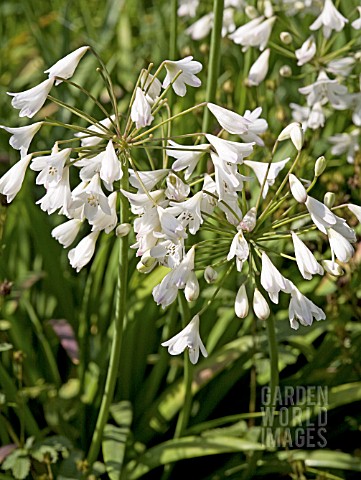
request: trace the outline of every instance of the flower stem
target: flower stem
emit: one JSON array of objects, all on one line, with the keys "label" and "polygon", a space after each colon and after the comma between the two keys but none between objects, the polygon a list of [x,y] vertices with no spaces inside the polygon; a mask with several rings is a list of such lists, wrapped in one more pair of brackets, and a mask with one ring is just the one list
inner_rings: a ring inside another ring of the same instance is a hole
[{"label": "flower stem", "polygon": [[[104,427],[108,418],[109,409],[113,398],[117,376],[119,369],[119,364],[123,332],[127,308],[128,259],[128,243],[129,245],[128,235],[120,238],[118,275],[116,309],[115,313],[113,338],[111,348],[109,364],[105,386],[98,417],[87,458],[89,465],[93,464],[97,458],[100,449]],[[126,198],[122,198],[120,208],[120,223],[127,223],[129,219],[129,213]],[[125,161],[122,166],[123,171],[122,186],[123,189],[128,189],[129,180],[128,167]]]},{"label": "flower stem", "polygon": [[275,407],[276,391],[279,385],[278,359],[278,350],[275,329],[275,321],[273,315],[269,315],[271,316],[266,320],[266,324],[268,340],[270,361],[270,405]]}]

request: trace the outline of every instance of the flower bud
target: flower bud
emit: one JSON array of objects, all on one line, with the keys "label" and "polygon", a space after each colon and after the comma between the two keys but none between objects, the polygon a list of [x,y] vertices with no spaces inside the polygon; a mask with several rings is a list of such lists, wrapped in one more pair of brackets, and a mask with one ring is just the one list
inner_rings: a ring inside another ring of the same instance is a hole
[{"label": "flower bud", "polygon": [[292,195],[295,198],[297,202],[301,203],[305,203],[307,199],[307,193],[304,187],[300,181],[293,174],[289,174],[289,181]]},{"label": "flower bud", "polygon": [[316,161],[315,166],[315,176],[318,177],[323,173],[326,167],[327,163],[327,161],[324,156],[320,156]]},{"label": "flower bud", "polygon": [[245,12],[248,17],[248,18],[253,19],[257,17],[258,15],[257,9],[253,6],[251,5],[247,5],[245,8]]},{"label": "flower bud", "polygon": [[256,208],[252,207],[246,214],[243,219],[240,223],[240,227],[244,230],[250,232],[255,228],[256,224]]},{"label": "flower bud", "polygon": [[279,72],[280,76],[286,78],[291,77],[292,75],[292,70],[289,65],[284,65],[280,68]]},{"label": "flower bud", "polygon": [[261,320],[265,320],[269,317],[270,313],[269,305],[268,304],[264,297],[261,293],[258,288],[255,288],[253,300],[253,309],[255,316]]},{"label": "flower bud", "polygon": [[235,303],[235,313],[238,318],[244,318],[248,315],[249,309],[249,305],[245,284],[242,284],[240,287],[236,296]]},{"label": "flower bud", "polygon": [[136,269],[141,273],[148,273],[155,267],[156,263],[157,263],[155,258],[154,258],[150,255],[150,251],[148,250],[142,255],[141,259],[138,263]]},{"label": "flower bud", "polygon": [[217,279],[218,275],[217,271],[211,266],[207,266],[205,269],[204,273],[204,277],[207,283],[210,284],[214,283]]},{"label": "flower bud", "polygon": [[200,291],[199,287],[199,283],[195,273],[191,272],[187,281],[186,284],[184,291],[186,300],[189,302],[197,300]]},{"label": "flower bud", "polygon": [[290,32],[285,31],[280,33],[280,38],[281,42],[287,45],[291,44],[293,40],[293,37]]},{"label": "flower bud", "polygon": [[290,138],[296,149],[299,151],[302,149],[304,139],[303,135],[303,131],[301,125],[297,122],[293,122],[290,124],[282,130],[278,137],[278,141],[282,141]]},{"label": "flower bud", "polygon": [[332,192],[327,192],[324,196],[324,202],[323,202],[328,208],[332,208],[335,202],[335,198],[336,198],[335,194]]},{"label": "flower bud", "polygon": [[326,272],[334,276],[342,276],[344,273],[343,269],[340,266],[340,265],[335,262],[331,260],[322,260],[321,263]]},{"label": "flower bud", "polygon": [[122,237],[127,236],[131,229],[131,224],[127,223],[123,223],[123,224],[118,225],[115,232],[117,237]]},{"label": "flower bud", "polygon": [[272,4],[270,0],[264,0],[263,2],[264,14],[266,18],[269,18],[273,16],[273,9]]}]

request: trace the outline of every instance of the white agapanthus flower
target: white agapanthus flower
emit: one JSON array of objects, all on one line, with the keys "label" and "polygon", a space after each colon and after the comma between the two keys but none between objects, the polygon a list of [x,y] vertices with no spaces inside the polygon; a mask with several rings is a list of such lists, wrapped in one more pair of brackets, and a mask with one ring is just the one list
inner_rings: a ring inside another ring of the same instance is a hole
[{"label": "white agapanthus flower", "polygon": [[51,67],[43,73],[48,73],[49,79],[57,77],[55,81],[55,85],[59,85],[63,81],[59,78],[68,79],[72,77],[81,59],[85,54],[90,47],[88,46],[83,46],[72,52],[64,57],[58,61]]},{"label": "white agapanthus flower", "polygon": [[207,103],[207,107],[216,118],[219,124],[228,132],[232,134],[243,134],[247,132],[250,125],[250,122],[240,115],[236,113],[225,108],[219,106],[212,103]]},{"label": "white agapanthus flower", "polygon": [[141,87],[145,94],[147,100],[150,105],[153,105],[154,101],[160,96],[162,86],[160,81],[158,79],[148,72],[143,70],[140,79],[140,83]]},{"label": "white agapanthus flower", "polygon": [[20,190],[22,186],[25,176],[26,171],[32,158],[32,153],[24,156],[7,171],[0,179],[0,193],[7,196],[7,202],[10,203],[15,197]]},{"label": "white agapanthus flower", "polygon": [[71,266],[78,272],[86,265],[89,263],[94,254],[96,244],[100,231],[94,231],[82,239],[76,247],[69,251],[68,256]]},{"label": "white agapanthus flower", "polygon": [[237,271],[241,272],[244,262],[248,259],[249,253],[249,246],[243,234],[242,230],[239,230],[233,239],[230,248],[229,252],[227,256],[227,260],[229,261],[236,257],[236,265]]},{"label": "white agapanthus flower", "polygon": [[335,255],[338,260],[344,263],[348,262],[355,252],[353,247],[347,238],[333,228],[328,228],[327,232],[329,239],[332,256],[332,261],[334,261]]},{"label": "white agapanthus flower", "polygon": [[25,117],[32,118],[41,108],[45,102],[50,91],[53,86],[54,82],[54,78],[49,78],[38,85],[30,89],[23,92],[15,93],[7,92],[7,94],[13,97],[12,102],[11,101],[13,107],[20,110],[19,117]]},{"label": "white agapanthus flower", "polygon": [[238,318],[246,318],[249,312],[249,303],[246,289],[245,284],[242,284],[238,290],[235,301],[235,313]]},{"label": "white agapanthus flower", "polygon": [[348,23],[348,19],[343,16],[336,8],[331,0],[325,0],[324,7],[321,13],[318,17],[312,24],[309,28],[313,31],[320,29],[322,26],[324,38],[328,38],[331,36],[332,30],[339,32],[343,29],[345,24]]},{"label": "white agapanthus flower", "polygon": [[249,122],[247,126],[247,131],[239,135],[244,142],[254,142],[260,146],[264,146],[264,142],[259,135],[263,134],[268,128],[268,124],[265,119],[259,118],[262,112],[262,107],[258,107],[252,111],[246,110],[244,114],[244,119]]},{"label": "white agapanthus flower", "polygon": [[108,118],[103,119],[96,124],[87,127],[87,130],[94,132],[94,136],[90,133],[86,132],[78,132],[73,135],[81,139],[81,147],[88,146],[94,146],[100,143],[103,139],[101,135],[103,135],[106,133],[102,127],[102,126],[106,129],[110,129],[115,118],[115,115],[113,115]]},{"label": "white agapanthus flower", "polygon": [[222,139],[222,138],[209,134],[206,134],[206,138],[215,150],[218,156],[224,161],[233,163],[242,164],[244,158],[252,154],[255,142],[245,143],[236,142]]},{"label": "white agapanthus flower", "polygon": [[113,183],[121,179],[123,175],[123,173],[120,162],[116,154],[112,140],[109,140],[105,152],[102,153],[101,158],[101,165],[99,173],[100,178],[104,183],[104,184],[109,191],[113,191]]},{"label": "white agapanthus flower", "polygon": [[296,65],[301,66],[307,63],[315,56],[316,52],[316,45],[313,34],[302,44],[302,46],[294,52],[298,61]]},{"label": "white agapanthus flower", "polygon": [[21,150],[23,156],[27,154],[30,144],[36,134],[42,126],[43,122],[38,122],[28,126],[18,127],[13,128],[0,125],[0,127],[12,135],[10,138],[9,143],[12,147],[17,150]]},{"label": "white agapanthus flower", "polygon": [[267,75],[269,66],[270,48],[264,50],[251,67],[247,78],[249,86],[257,86],[263,82]]},{"label": "white agapanthus flower", "polygon": [[85,217],[89,220],[93,220],[98,211],[99,207],[106,215],[111,215],[111,212],[107,198],[103,192],[100,185],[100,179],[99,174],[96,174],[89,183],[85,186],[83,190],[78,192],[75,196],[73,192],[74,207],[84,206],[84,213]]},{"label": "white agapanthus flower", "polygon": [[305,245],[295,232],[291,231],[297,265],[301,274],[305,279],[310,280],[312,279],[312,276],[316,274],[323,275],[324,271],[321,265],[317,261],[310,249]]},{"label": "white agapanthus flower", "polygon": [[165,194],[168,199],[173,200],[180,202],[184,201],[188,196],[190,192],[190,186],[182,181],[178,176],[171,172],[167,175],[166,181],[167,187],[165,191]]},{"label": "white agapanthus flower", "polygon": [[268,163],[265,163],[247,160],[244,161],[244,164],[250,167],[254,172],[260,185],[262,185],[265,177],[268,170],[267,179],[264,186],[262,194],[263,198],[266,198],[269,188],[269,187],[273,186],[275,182],[278,175],[289,161],[291,157],[289,157],[284,160],[276,162],[271,164],[269,170],[268,167]]},{"label": "white agapanthus flower", "polygon": [[255,288],[254,293],[253,299],[253,303],[252,305],[254,313],[258,319],[263,320],[267,320],[270,314],[270,309],[268,304],[266,300],[258,288]]},{"label": "white agapanthus flower", "polygon": [[190,233],[193,235],[198,231],[200,227],[203,222],[201,211],[202,202],[204,195],[202,191],[200,191],[188,199],[178,203],[170,201],[171,208],[167,209],[167,211],[171,211],[175,215],[185,228],[188,228]]},{"label": "white agapanthus flower", "polygon": [[361,29],[361,6],[358,6],[357,9],[359,14],[359,18],[355,20],[351,23],[351,25],[354,29],[359,30]]},{"label": "white agapanthus flower", "polygon": [[92,220],[89,220],[89,224],[92,225],[92,231],[99,231],[104,230],[107,234],[111,232],[116,226],[118,221],[117,212],[117,192],[114,192],[109,195],[108,200],[110,211],[110,215],[106,214],[99,208],[97,212]]},{"label": "white agapanthus flower", "polygon": [[71,148],[64,149],[59,151],[56,143],[54,147],[53,147],[51,155],[47,156],[39,157],[34,158],[30,166],[31,170],[40,172],[36,179],[36,184],[40,185],[44,185],[45,189],[56,186],[60,181],[62,177],[64,168],[67,161],[70,157],[72,150]]},{"label": "white agapanthus flower", "polygon": [[229,36],[234,42],[234,43],[242,45],[242,50],[243,52],[247,51],[249,47],[256,47],[263,51],[267,44],[272,31],[272,28],[276,18],[275,16],[266,19],[262,16],[256,18],[252,20],[246,24],[240,27],[236,30]]},{"label": "white agapanthus flower", "polygon": [[349,133],[338,134],[328,137],[328,141],[333,145],[331,151],[332,155],[338,156],[346,153],[347,163],[354,164],[356,154],[360,151],[360,131],[358,128],[353,130]]},{"label": "white agapanthus flower", "polygon": [[334,108],[341,109],[347,108],[347,98],[346,96],[348,92],[347,87],[339,84],[337,80],[331,80],[327,75],[325,71],[321,71],[318,76],[316,82],[307,86],[299,88],[299,92],[307,97],[307,104],[311,107],[317,102],[325,103],[329,102]]},{"label": "white agapanthus flower", "polygon": [[180,0],[178,1],[179,5],[177,12],[178,16],[182,17],[184,16],[195,17],[197,8],[199,4],[199,0]]},{"label": "white agapanthus flower", "polygon": [[72,202],[69,178],[69,167],[65,166],[62,172],[62,176],[59,182],[50,186],[47,190],[46,194],[39,200],[35,203],[39,204],[41,209],[49,214],[49,215],[55,212],[56,210],[61,209],[59,213],[63,214],[69,217],[70,216],[69,211],[71,207]]},{"label": "white agapanthus flower", "polygon": [[188,347],[189,357],[192,364],[196,364],[199,358],[199,350],[205,358],[208,354],[201,339],[199,332],[199,315],[196,315],[186,327],[180,332],[169,340],[162,343],[162,346],[168,347],[168,353],[172,355],[179,355]]},{"label": "white agapanthus flower", "polygon": [[351,57],[345,57],[337,59],[331,61],[327,63],[326,70],[331,73],[335,75],[343,76],[344,77],[348,77],[350,74],[356,62],[355,58]]},{"label": "white agapanthus flower", "polygon": [[280,291],[290,293],[291,289],[290,283],[279,271],[274,265],[269,258],[265,252],[262,252],[262,262],[261,277],[260,281],[262,286],[269,295],[270,299],[273,303],[278,304]]},{"label": "white agapanthus flower", "polygon": [[299,323],[304,326],[308,326],[312,325],[314,317],[318,321],[326,318],[325,313],[310,300],[305,296],[293,285],[291,295],[291,300],[289,306],[289,317],[291,328],[297,330],[299,327]]},{"label": "white agapanthus flower", "polygon": [[52,237],[54,238],[65,248],[69,247],[73,242],[78,234],[80,229],[83,222],[78,219],[72,219],[54,228],[51,233]]},{"label": "white agapanthus flower", "polygon": [[210,32],[213,26],[213,20],[214,16],[212,11],[203,16],[186,29],[185,33],[189,35],[193,40],[200,40],[206,37]]},{"label": "white agapanthus flower", "polygon": [[131,112],[131,118],[133,122],[135,122],[137,130],[150,125],[154,119],[151,113],[151,107],[147,100],[146,96],[140,87],[137,87],[134,101],[132,105]]},{"label": "white agapanthus flower", "polygon": [[[172,82],[172,88],[176,94],[183,97],[186,93],[186,85],[197,87],[201,86],[201,80],[195,75],[202,70],[202,64],[197,61],[193,61],[193,56],[188,56],[183,59],[178,61],[173,61],[167,60],[164,62],[167,72],[166,77],[163,82],[163,88],[168,87]],[[180,73],[181,72],[174,82],[173,81],[175,77]]]},{"label": "white agapanthus flower", "polygon": [[176,172],[180,171],[185,170],[185,180],[188,180],[197,166],[200,159],[204,154],[210,148],[208,144],[201,144],[194,146],[183,146],[178,144],[172,140],[168,140],[169,147],[166,151],[167,155],[177,160],[172,163],[172,170]]},{"label": "white agapanthus flower", "polygon": [[164,169],[145,171],[139,171],[135,172],[133,169],[129,169],[129,182],[132,186],[138,190],[138,193],[145,193],[144,188],[149,192],[160,182],[162,181],[164,177],[169,173],[169,169]]}]

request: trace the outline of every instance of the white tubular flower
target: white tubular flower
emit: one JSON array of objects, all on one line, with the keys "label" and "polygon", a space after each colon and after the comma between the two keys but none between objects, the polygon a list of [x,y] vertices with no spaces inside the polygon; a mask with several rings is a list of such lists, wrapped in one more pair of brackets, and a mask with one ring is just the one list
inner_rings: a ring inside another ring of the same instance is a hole
[{"label": "white tubular flower", "polygon": [[171,200],[174,200],[178,202],[181,202],[186,199],[190,192],[190,185],[186,184],[177,176],[171,172],[166,179],[167,188],[165,191],[165,196]]},{"label": "white tubular flower", "polygon": [[170,202],[171,208],[167,209],[176,215],[178,215],[178,219],[184,227],[188,227],[190,233],[193,235],[199,230],[200,226],[203,222],[203,219],[201,213],[201,206],[203,198],[203,191],[198,192],[189,199],[179,203]]},{"label": "white tubular flower", "polygon": [[322,107],[322,103],[320,102],[316,102],[312,107],[310,111],[309,112],[309,116],[307,122],[307,127],[313,130],[317,130],[319,128],[324,126],[325,122],[325,115]]},{"label": "white tubular flower", "polygon": [[162,181],[169,171],[169,169],[163,169],[147,171],[139,171],[138,170],[136,174],[133,169],[129,169],[129,181],[132,186],[137,189],[139,193],[144,193],[144,186],[147,191],[151,191],[160,181]]},{"label": "white tubular flower", "polygon": [[328,137],[328,141],[333,145],[331,151],[332,155],[336,155],[337,156],[346,153],[347,163],[354,164],[356,154],[360,151],[360,129],[354,129],[350,134],[346,133],[338,134]]},{"label": "white tubular flower", "polygon": [[347,204],[348,209],[355,215],[359,223],[360,222],[361,224],[361,206],[359,206],[352,204]]},{"label": "white tubular flower", "polygon": [[359,14],[360,18],[357,19],[352,22],[351,25],[354,29],[359,30],[361,29],[361,6],[359,6],[357,7]]},{"label": "white tubular flower", "polygon": [[343,29],[345,24],[348,23],[348,19],[342,16],[338,10],[334,7],[332,0],[325,0],[324,7],[320,15],[312,24],[309,28],[313,31],[323,28],[323,35],[327,40],[330,36],[333,30],[339,32]]},{"label": "white tubular flower", "polygon": [[179,0],[179,6],[177,11],[177,15],[180,17],[187,16],[191,17],[195,17],[196,15],[196,11],[198,7],[199,3],[199,0]]},{"label": "white tubular flower", "polygon": [[189,35],[193,40],[200,40],[204,38],[208,35],[212,28],[213,24],[213,20],[214,16],[212,11],[202,17],[185,30],[185,33]]},{"label": "white tubular flower", "polygon": [[326,319],[325,313],[321,309],[305,296],[293,285],[289,307],[289,317],[291,328],[297,330],[299,327],[299,323],[304,326],[308,326],[312,325],[314,317],[317,321]]},{"label": "white tubular flower", "polygon": [[109,195],[108,199],[109,207],[111,212],[110,215],[105,214],[101,209],[99,209],[93,219],[88,221],[92,226],[92,231],[99,231],[104,230],[107,234],[111,232],[116,226],[118,221],[116,204],[117,202],[117,192],[114,192]]},{"label": "white tubular flower", "polygon": [[109,140],[106,149],[101,158],[100,178],[102,179],[106,187],[109,191],[113,191],[113,183],[116,181],[122,179],[123,173],[120,162],[116,154],[113,144],[112,140]]},{"label": "white tubular flower", "polygon": [[212,103],[207,103],[207,107],[216,118],[219,124],[228,132],[232,134],[242,134],[247,132],[250,122],[240,115],[225,108],[219,106]]},{"label": "white tubular flower", "polygon": [[50,91],[54,83],[54,79],[52,78],[46,80],[40,84],[30,89],[23,92],[15,93],[7,92],[7,94],[13,97],[12,102],[12,106],[16,109],[20,109],[19,117],[25,117],[32,118],[41,108],[45,102]]},{"label": "white tubular flower", "polygon": [[141,75],[140,82],[143,91],[146,92],[146,99],[152,106],[156,98],[160,96],[162,86],[160,81],[150,73],[143,70]]},{"label": "white tubular flower", "polygon": [[237,166],[236,164],[227,163],[221,159],[215,154],[211,151],[211,157],[215,170],[215,175],[216,187],[219,198],[219,200],[224,200],[228,193],[233,193],[236,191],[241,191],[243,188],[243,181],[247,181],[252,179],[251,177],[247,177],[242,175],[238,173]]},{"label": "white tubular flower", "polygon": [[294,247],[297,265],[301,274],[305,279],[310,280],[312,279],[312,275],[318,274],[323,275],[324,271],[321,265],[319,264],[309,248],[305,245],[293,231],[291,231],[292,238]]},{"label": "white tubular flower", "polygon": [[44,185],[45,189],[56,186],[60,181],[62,177],[64,168],[67,160],[68,160],[73,149],[69,148],[59,151],[56,143],[53,149],[51,155],[47,156],[39,157],[34,158],[30,166],[33,171],[40,171],[36,179],[36,184],[40,185]]},{"label": "white tubular flower", "polygon": [[302,127],[301,127],[300,123],[296,122],[293,122],[290,124],[282,130],[278,137],[278,141],[282,141],[290,138],[293,144],[298,151],[302,149],[304,139]]},{"label": "white tubular flower", "polygon": [[99,121],[99,124],[88,126],[87,129],[94,133],[94,137],[86,132],[78,132],[73,135],[81,139],[81,146],[94,146],[100,143],[104,139],[96,134],[104,135],[107,133],[98,125],[102,125],[108,129],[112,126],[112,122],[115,118],[115,115],[113,115],[108,118],[102,119],[104,120]]},{"label": "white tubular flower", "polygon": [[31,125],[14,128],[3,126],[0,125],[0,127],[12,135],[10,138],[9,143],[12,147],[17,150],[21,150],[23,156],[27,154],[28,149],[33,138],[42,126],[43,122],[38,122]]},{"label": "white tubular flower", "polygon": [[179,355],[188,347],[189,357],[192,364],[196,364],[199,358],[199,350],[205,358],[208,354],[201,339],[199,332],[199,315],[196,315],[186,327],[180,332],[169,340],[160,344],[163,346],[168,348],[168,353],[171,355]]},{"label": "white tubular flower", "polygon": [[262,257],[261,282],[262,287],[266,290],[270,298],[273,303],[278,304],[279,298],[279,292],[282,291],[287,293],[291,292],[290,283],[285,277],[283,277],[279,271],[273,264],[265,252],[262,252]]},{"label": "white tubular flower", "polygon": [[289,176],[289,180],[291,192],[296,201],[300,203],[304,203],[306,202],[308,197],[306,189],[304,187],[294,174],[290,174]]},{"label": "white tubular flower", "polygon": [[85,188],[74,197],[74,204],[75,208],[79,206],[84,205],[84,213],[85,217],[89,220],[93,220],[100,207],[103,212],[107,215],[111,215],[111,210],[110,210],[107,197],[104,194],[101,188],[100,183],[100,178],[98,173],[92,179],[85,187]]},{"label": "white tubular flower", "polygon": [[268,304],[266,300],[259,290],[258,288],[255,288],[253,299],[253,309],[254,313],[258,319],[262,320],[266,320],[269,317],[270,313],[270,309]]},{"label": "white tubular flower", "polygon": [[79,232],[80,228],[82,224],[82,221],[78,219],[72,219],[62,224],[61,224],[52,230],[51,234],[53,238],[54,238],[65,248],[69,247],[73,242]]},{"label": "white tubular flower", "polygon": [[[135,214],[140,215],[144,214],[148,207],[153,207],[155,202],[156,203],[160,201],[164,198],[164,190],[156,190],[152,192],[148,192],[150,196],[145,193],[132,193],[121,189],[122,194],[127,198],[131,206],[131,211]],[[154,200],[152,202],[149,197],[149,196]]]},{"label": "white tubular flower", "polygon": [[184,239],[188,236],[181,222],[177,219],[170,213],[163,208],[158,205],[157,210],[162,231],[153,233],[156,238],[165,238],[177,243],[182,239]]},{"label": "white tubular flower", "polygon": [[[167,155],[173,158],[176,158],[176,160],[172,165],[172,170],[177,171],[185,170],[185,180],[188,180],[191,175],[196,167],[200,159],[209,148],[209,144],[202,144],[194,146],[184,146],[177,143],[171,140],[168,141],[170,147],[166,151]],[[179,146],[179,150],[177,149]]]},{"label": "white tubular flower", "polygon": [[330,246],[332,254],[332,261],[334,261],[335,255],[338,260],[344,263],[348,262],[354,253],[354,249],[350,242],[341,234],[332,228],[328,228],[327,233],[329,238]]},{"label": "white tubular flower", "polygon": [[136,123],[136,128],[140,129],[151,124],[154,118],[151,114],[151,107],[147,100],[145,95],[141,88],[137,87],[134,101],[132,105],[131,112],[131,120]]},{"label": "white tubular flower", "polygon": [[227,256],[227,260],[229,261],[236,257],[236,266],[238,271],[241,272],[244,261],[246,261],[249,255],[249,247],[247,242],[243,235],[242,230],[239,230],[233,239],[230,248],[229,252]]},{"label": "white tubular flower", "polygon": [[[49,79],[59,77],[64,79],[68,79],[72,77],[81,59],[90,47],[88,46],[83,46],[62,58],[51,67],[43,73],[48,73]],[[63,81],[57,78],[54,85],[59,85]]]},{"label": "white tubular flower", "polygon": [[249,310],[249,303],[246,289],[245,284],[242,284],[239,289],[236,296],[235,303],[235,313],[238,318],[243,318],[247,317]]},{"label": "white tubular flower", "polygon": [[247,143],[242,143],[231,141],[225,140],[218,137],[210,134],[206,134],[207,139],[215,150],[218,156],[224,161],[233,163],[242,164],[244,157],[248,156],[252,153],[255,142]]},{"label": "white tubular flower", "polygon": [[71,193],[69,179],[69,167],[65,167],[63,170],[61,179],[58,183],[54,185],[49,187],[45,195],[41,199],[36,202],[36,204],[39,204],[41,209],[49,214],[49,215],[55,212],[56,210],[61,209],[60,213],[69,216],[69,209],[71,206]]},{"label": "white tubular flower", "polygon": [[323,203],[313,198],[314,197],[307,196],[307,199],[305,203],[308,210],[310,214],[312,220],[318,229],[323,233],[327,234],[326,228],[335,226],[337,222],[337,218]]},{"label": "white tubular flower", "polygon": [[316,52],[316,45],[313,34],[302,44],[301,48],[296,50],[295,54],[298,61],[296,65],[301,66],[307,63],[315,56]]},{"label": "white tubular flower", "polygon": [[15,197],[20,190],[22,186],[24,180],[25,174],[32,157],[32,153],[28,155],[24,156],[5,173],[0,179],[0,193],[7,196],[7,203],[10,203]]},{"label": "white tubular flower", "polygon": [[91,233],[82,239],[76,247],[69,251],[68,255],[69,261],[72,267],[78,272],[86,265],[89,263],[94,254],[96,244],[100,231],[91,232]]},{"label": "white tubular flower", "polygon": [[337,277],[340,276],[342,276],[344,273],[343,269],[341,268],[339,264],[338,265],[335,261],[329,260],[322,260],[322,262],[321,262],[323,266],[325,271],[330,274]]},{"label": "white tubular flower", "polygon": [[248,85],[253,86],[257,86],[263,82],[267,75],[269,66],[270,49],[269,48],[263,51],[263,52],[253,64],[250,69],[248,76]]},{"label": "white tubular flower", "polygon": [[[201,80],[195,76],[202,70],[202,65],[200,62],[194,61],[192,56],[188,56],[183,59],[178,61],[173,61],[167,60],[164,62],[167,72],[167,74],[162,86],[165,88],[169,86],[172,82],[172,88],[176,94],[183,97],[186,93],[186,85],[197,87],[201,86]],[[176,76],[179,72],[182,72],[177,78],[173,83],[173,81]]]},{"label": "white tubular flower", "polygon": [[246,46],[252,31],[264,20],[264,16],[260,16],[241,26],[232,33],[229,37],[234,43],[239,44],[244,46],[243,51],[245,51],[249,48]]},{"label": "white tubular flower", "polygon": [[[291,159],[289,158],[278,162],[272,163],[270,167],[267,175],[267,179],[263,188],[262,197],[266,198],[268,191],[269,187],[274,185],[276,179],[278,175],[288,162]],[[250,167],[254,172],[260,185],[262,185],[268,168],[268,163],[264,163],[253,161],[245,160],[244,164]]]},{"label": "white tubular flower", "polygon": [[264,141],[258,136],[266,131],[268,127],[268,123],[265,119],[259,118],[262,112],[262,107],[257,107],[254,111],[247,110],[244,114],[244,119],[249,121],[246,133],[240,134],[240,136],[244,142],[254,142],[260,146],[264,146]]},{"label": "white tubular flower", "polygon": [[265,20],[264,21],[264,17],[259,17],[238,28],[238,29],[229,36],[235,43],[243,46],[242,51],[245,52],[250,47],[256,47],[263,51],[267,45],[276,17],[274,16]]},{"label": "white tubular flower", "polygon": [[356,62],[355,58],[351,57],[344,57],[339,59],[337,59],[329,62],[328,61],[326,70],[331,73],[335,75],[339,75],[345,77],[347,77],[351,72]]},{"label": "white tubular flower", "polygon": [[298,89],[300,93],[307,96],[307,102],[308,106],[313,107],[318,101],[322,104],[329,101],[334,108],[339,109],[343,109],[348,108],[348,90],[346,86],[340,85],[336,79],[332,80],[328,77],[325,71],[320,71],[317,79],[314,83]]}]

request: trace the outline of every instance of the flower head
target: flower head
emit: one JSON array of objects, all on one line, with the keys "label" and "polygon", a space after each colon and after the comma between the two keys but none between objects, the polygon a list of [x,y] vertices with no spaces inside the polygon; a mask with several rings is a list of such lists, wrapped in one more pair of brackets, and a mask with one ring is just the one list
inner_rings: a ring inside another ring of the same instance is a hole
[{"label": "flower head", "polygon": [[[202,65],[200,62],[194,61],[192,56],[188,56],[181,60],[177,61],[173,61],[167,60],[164,62],[167,72],[167,74],[162,86],[165,88],[172,83],[172,87],[176,94],[183,97],[186,93],[186,84],[195,87],[199,87],[201,84],[201,80],[196,77],[196,74],[202,70]],[[174,78],[179,74],[179,75],[174,82]]]}]

